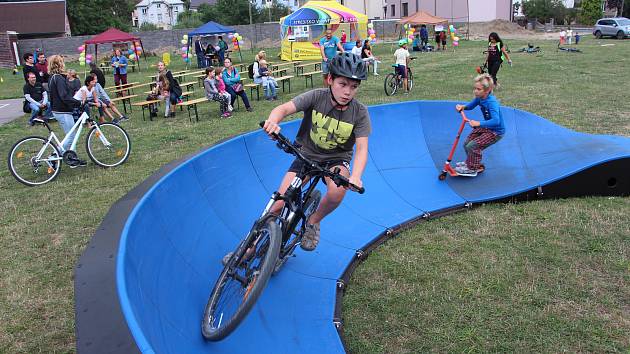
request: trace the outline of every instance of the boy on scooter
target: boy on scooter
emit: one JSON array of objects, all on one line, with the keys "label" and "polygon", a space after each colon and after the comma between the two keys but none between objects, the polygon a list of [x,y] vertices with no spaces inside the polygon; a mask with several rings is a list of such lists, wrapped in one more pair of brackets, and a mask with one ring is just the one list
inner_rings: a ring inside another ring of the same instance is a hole
[{"label": "boy on scooter", "polygon": [[505,128],[500,109],[500,103],[492,93],[494,86],[493,80],[491,76],[487,74],[483,74],[477,76],[474,80],[474,87],[473,92],[475,97],[471,102],[466,105],[456,105],[456,109],[459,113],[463,110],[471,110],[477,106],[481,109],[484,119],[483,121],[470,120],[469,125],[474,129],[467,138],[464,144],[464,148],[467,154],[467,158],[465,162],[457,162],[455,170],[459,175],[473,177],[485,169],[481,163],[483,150],[499,141],[505,132]]}]

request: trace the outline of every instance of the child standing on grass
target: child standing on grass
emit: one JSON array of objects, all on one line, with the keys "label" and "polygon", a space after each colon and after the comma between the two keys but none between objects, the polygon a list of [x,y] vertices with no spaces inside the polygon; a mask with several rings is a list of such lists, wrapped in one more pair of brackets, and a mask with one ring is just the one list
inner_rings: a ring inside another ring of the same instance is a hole
[{"label": "child standing on grass", "polygon": [[456,109],[459,113],[463,110],[471,110],[478,105],[483,113],[484,121],[469,120],[469,125],[474,129],[464,142],[464,148],[468,157],[465,162],[458,162],[455,169],[460,175],[475,176],[484,169],[481,163],[483,150],[499,141],[505,132],[504,124],[500,109],[500,103],[492,93],[494,86],[492,77],[487,74],[478,75],[474,80],[474,87],[473,92],[475,97],[471,102],[466,105],[456,105]]},{"label": "child standing on grass", "polygon": [[217,87],[220,95],[227,97],[228,101],[228,111],[231,112],[233,111],[233,107],[230,100],[231,100],[231,96],[228,91],[227,93],[225,82],[224,82],[222,77],[222,73],[224,69],[223,67],[217,67],[215,70],[215,77],[217,81]]}]

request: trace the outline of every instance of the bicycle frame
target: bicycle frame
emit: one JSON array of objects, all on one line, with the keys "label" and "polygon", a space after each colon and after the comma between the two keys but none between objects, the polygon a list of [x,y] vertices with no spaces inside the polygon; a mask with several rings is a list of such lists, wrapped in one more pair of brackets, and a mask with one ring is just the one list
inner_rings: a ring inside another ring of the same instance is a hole
[{"label": "bicycle frame", "polygon": [[[83,128],[83,124],[90,120],[91,120],[89,116],[86,112],[83,112],[80,117],[75,123],[69,132],[65,134],[64,138],[60,141],[54,132],[46,122],[45,125],[50,133],[46,143],[42,148],[38,154],[36,159],[40,159],[44,151],[46,146],[54,141],[57,146],[62,154],[68,151],[75,151],[77,143],[80,137]],[[100,133],[98,136],[105,146],[112,146],[100,130],[99,126],[95,121],[94,123]],[[74,134],[70,148],[67,150],[63,146],[68,142],[69,138],[75,130],[77,134]]]}]

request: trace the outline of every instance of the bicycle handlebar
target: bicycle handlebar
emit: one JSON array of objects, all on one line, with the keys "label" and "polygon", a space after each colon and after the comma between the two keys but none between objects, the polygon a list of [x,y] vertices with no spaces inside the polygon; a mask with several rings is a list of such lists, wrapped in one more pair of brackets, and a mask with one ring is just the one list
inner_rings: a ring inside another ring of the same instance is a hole
[{"label": "bicycle handlebar", "polygon": [[[341,186],[348,187],[352,190],[360,194],[365,193],[365,188],[357,186],[350,182],[348,178],[340,174],[338,169],[331,171],[323,167],[317,162],[311,160],[303,155],[299,148],[294,145],[290,140],[280,133],[271,133],[272,137],[276,140],[279,148],[288,153],[295,156],[299,159],[307,164],[323,176],[329,177],[338,187]],[[259,127],[263,128],[265,121],[259,123]]]}]

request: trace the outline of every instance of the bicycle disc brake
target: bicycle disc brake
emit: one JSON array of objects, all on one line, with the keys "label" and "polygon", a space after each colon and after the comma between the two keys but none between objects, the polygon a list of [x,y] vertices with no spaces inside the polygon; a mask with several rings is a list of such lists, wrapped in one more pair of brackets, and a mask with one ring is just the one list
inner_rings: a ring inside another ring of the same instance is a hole
[{"label": "bicycle disc brake", "polygon": [[64,163],[68,164],[72,164],[74,162],[78,160],[78,156],[75,151],[69,150],[68,150],[63,153],[63,159]]}]

